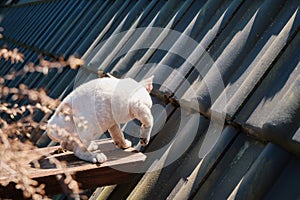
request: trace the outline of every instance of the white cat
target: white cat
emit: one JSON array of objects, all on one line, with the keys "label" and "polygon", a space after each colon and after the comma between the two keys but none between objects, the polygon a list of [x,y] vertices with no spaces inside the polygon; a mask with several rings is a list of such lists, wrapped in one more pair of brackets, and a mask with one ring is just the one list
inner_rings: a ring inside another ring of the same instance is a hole
[{"label": "white cat", "polygon": [[109,78],[102,78],[90,81],[80,86],[70,93],[62,102],[48,122],[47,133],[50,138],[55,141],[60,143],[62,147],[73,152],[80,159],[95,163],[102,163],[107,160],[106,156],[102,153],[96,151],[94,143],[92,141],[97,135],[102,134],[108,130],[115,144],[120,148],[127,148],[131,146],[131,142],[125,139],[120,127],[120,123],[125,123],[135,118],[139,120],[142,124],[140,131],[140,140],[139,145],[146,146],[150,139],[150,135],[153,125],[153,117],[151,113],[152,100],[149,94],[152,89],[153,76],[138,83],[131,78],[119,79],[113,77]]}]

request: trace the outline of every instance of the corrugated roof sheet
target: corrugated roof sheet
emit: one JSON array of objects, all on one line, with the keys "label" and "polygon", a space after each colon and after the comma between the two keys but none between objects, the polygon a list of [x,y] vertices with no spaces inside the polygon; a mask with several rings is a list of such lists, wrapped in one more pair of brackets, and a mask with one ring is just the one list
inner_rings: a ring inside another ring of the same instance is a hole
[{"label": "corrugated roof sheet", "polygon": [[[22,82],[32,87],[46,87],[52,97],[59,97],[64,92],[69,93],[73,86],[97,77],[97,70],[113,73],[117,76],[130,77],[139,80],[150,74],[155,74],[156,92],[153,93],[153,102],[162,105],[153,111],[158,124],[161,120],[167,120],[162,129],[154,136],[150,145],[145,151],[146,154],[169,145],[171,140],[175,142],[168,151],[159,152],[156,165],[162,165],[181,149],[182,155],[163,169],[133,176],[134,182],[129,185],[108,186],[97,190],[97,195],[90,199],[110,199],[243,199],[295,199],[299,198],[300,137],[299,48],[299,2],[279,0],[212,0],[208,1],[186,0],[163,1],[155,0],[150,1],[146,0],[130,1],[118,0],[114,1],[50,1],[18,5],[1,8],[3,33],[4,38],[0,42],[7,44],[9,48],[17,48],[25,54],[25,63],[29,61],[38,62],[38,54],[70,56],[75,53],[83,57],[86,61],[85,69],[78,72],[66,68],[61,74],[54,69],[46,76],[36,73],[28,74],[13,81],[4,82],[8,86],[15,86]],[[224,122],[224,128],[217,143],[203,160],[199,155],[205,136],[219,131]],[[0,76],[8,73],[12,65],[1,60]],[[49,141],[38,135],[33,138],[41,146],[46,145]],[[172,97],[166,104],[160,100],[159,94]],[[125,132],[135,126],[133,122],[124,127]],[[14,64],[14,69],[21,69],[25,64]],[[195,111],[184,116],[186,110]],[[177,107],[174,102],[180,102],[181,107]],[[146,29],[153,26],[159,29]],[[221,120],[212,120],[213,116]],[[183,117],[186,121],[181,125]]]}]

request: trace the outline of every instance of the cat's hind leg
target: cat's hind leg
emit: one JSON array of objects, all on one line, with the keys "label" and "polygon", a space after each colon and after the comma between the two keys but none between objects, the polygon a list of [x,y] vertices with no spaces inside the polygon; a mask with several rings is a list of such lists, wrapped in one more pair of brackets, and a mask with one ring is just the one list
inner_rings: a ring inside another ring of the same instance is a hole
[{"label": "cat's hind leg", "polygon": [[[83,160],[94,163],[101,163],[105,162],[107,159],[106,155],[98,151],[95,151],[91,152],[81,140],[73,134],[69,132],[62,128],[58,128],[57,130],[51,130],[51,134],[49,134],[50,131],[47,132],[50,137],[50,138],[54,138],[56,141],[60,142],[61,147],[67,150],[72,151],[75,155],[77,157]],[[55,138],[52,136],[55,135]]]},{"label": "cat's hind leg", "polygon": [[48,124],[47,131],[48,136],[53,140],[57,142],[59,142],[62,147],[63,148],[73,152],[75,156],[83,160],[94,163],[101,163],[105,162],[107,159],[106,155],[98,151],[93,152],[89,151],[85,144],[79,138],[75,128],[74,129],[74,124],[72,120],[68,121],[64,120],[61,116],[55,115],[49,122]]},{"label": "cat's hind leg", "polygon": [[95,151],[99,149],[99,147],[97,143],[98,142],[92,141],[91,140],[90,144],[89,144],[87,149],[92,152],[93,151]]},{"label": "cat's hind leg", "polygon": [[106,155],[98,151],[91,152],[86,146],[87,145],[83,144],[79,138],[69,135],[69,136],[62,138],[61,144],[62,148],[64,148],[66,149],[74,152],[75,156],[83,160],[94,163],[102,163],[106,161],[107,159]]}]

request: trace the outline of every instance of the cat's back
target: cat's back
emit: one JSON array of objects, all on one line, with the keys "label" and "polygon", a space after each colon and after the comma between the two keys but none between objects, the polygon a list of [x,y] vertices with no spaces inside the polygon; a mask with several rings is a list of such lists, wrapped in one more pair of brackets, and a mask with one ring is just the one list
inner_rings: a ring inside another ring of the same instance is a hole
[{"label": "cat's back", "polygon": [[[111,99],[114,92],[114,88],[118,85],[119,79],[105,78],[100,78],[98,79],[92,80],[88,82],[81,85],[75,89],[68,95],[66,97],[61,104],[60,107],[66,104],[70,107],[71,107],[73,111],[80,112],[86,112],[88,113],[95,109],[95,105],[98,104],[108,104],[110,101],[107,100]],[[109,106],[110,105],[97,105],[103,107]]]},{"label": "cat's back", "polygon": [[118,83],[119,81],[118,79],[104,78],[100,78],[98,79],[92,80],[83,84],[79,86],[70,93],[63,101],[63,102],[68,103],[73,103],[78,100],[81,99],[86,103],[90,100],[94,100],[92,99],[96,96],[103,96],[101,97],[109,96],[113,93],[114,89]]}]

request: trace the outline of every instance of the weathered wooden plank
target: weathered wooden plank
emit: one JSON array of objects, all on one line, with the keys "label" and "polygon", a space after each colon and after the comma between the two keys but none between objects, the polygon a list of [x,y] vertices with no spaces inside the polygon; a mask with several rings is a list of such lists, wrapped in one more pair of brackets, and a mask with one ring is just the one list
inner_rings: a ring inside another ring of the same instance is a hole
[{"label": "weathered wooden plank", "polygon": [[[31,159],[23,164],[29,166],[29,176],[40,183],[44,183],[46,185],[45,189],[47,194],[50,195],[70,192],[64,183],[64,172],[66,171],[71,174],[79,184],[81,189],[90,189],[102,186],[130,182],[134,174],[128,172],[119,170],[117,169],[130,169],[141,166],[147,157],[143,153],[137,152],[132,148],[124,150],[116,148],[111,139],[106,139],[97,141],[101,150],[108,157],[108,161],[102,164],[94,164],[83,161],[74,156],[73,152],[55,153],[60,147],[60,146],[36,149],[27,152],[31,155]],[[16,190],[14,182],[10,182],[6,187],[0,186],[0,198],[5,198],[21,196],[22,195],[21,191]],[[59,169],[48,160],[54,156],[57,160],[64,161],[67,165],[66,169]],[[0,175],[0,183],[12,180],[12,175]],[[38,160],[41,168],[35,168],[31,163]]]}]

